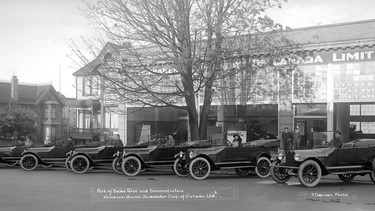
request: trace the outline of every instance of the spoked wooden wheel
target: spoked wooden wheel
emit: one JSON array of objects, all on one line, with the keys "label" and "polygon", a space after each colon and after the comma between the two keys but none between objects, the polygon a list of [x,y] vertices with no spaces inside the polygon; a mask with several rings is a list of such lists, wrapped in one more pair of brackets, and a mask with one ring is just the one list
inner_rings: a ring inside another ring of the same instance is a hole
[{"label": "spoked wooden wheel", "polygon": [[341,180],[346,183],[348,183],[352,182],[352,181],[356,175],[352,174],[341,174],[339,175],[338,175]]},{"label": "spoked wooden wheel", "polygon": [[122,170],[122,166],[121,168],[122,162],[122,158],[118,157],[115,157],[112,163],[112,167],[114,171],[118,174],[124,174],[124,172]]},{"label": "spoked wooden wheel", "polygon": [[90,165],[90,163],[87,157],[83,155],[77,155],[72,158],[70,162],[70,167],[74,173],[80,174],[84,173],[89,169]]},{"label": "spoked wooden wheel", "polygon": [[278,166],[276,165],[280,165],[281,160],[276,160],[272,163],[272,167],[270,167],[270,171],[272,179],[278,183],[285,183],[292,177],[288,174],[288,170],[285,168],[276,167]]},{"label": "spoked wooden wheel", "polygon": [[19,163],[16,161],[13,163],[6,163],[5,165],[8,167],[13,167],[17,165]]},{"label": "spoked wooden wheel", "polygon": [[206,179],[209,175],[211,170],[211,168],[210,164],[207,159],[200,157],[199,157],[191,161],[191,162],[189,166],[189,172],[191,176],[195,179],[200,180]]},{"label": "spoked wooden wheel", "polygon": [[173,168],[174,171],[176,175],[180,176],[181,177],[187,177],[189,174],[189,169],[185,167],[184,161],[180,158],[177,158],[174,163]]},{"label": "spoked wooden wheel", "polygon": [[237,175],[244,177],[244,176],[248,176],[250,174],[251,170],[251,168],[235,168],[235,173],[236,171]]},{"label": "spoked wooden wheel", "polygon": [[298,171],[298,178],[301,184],[306,187],[313,187],[317,185],[320,182],[322,174],[321,168],[317,162],[312,160],[307,160],[300,165]]},{"label": "spoked wooden wheel", "polygon": [[139,159],[137,157],[133,156],[131,156],[124,158],[121,165],[122,171],[126,174],[124,175],[130,176],[134,176],[138,175],[141,170],[141,163]]},{"label": "spoked wooden wheel", "polygon": [[265,178],[270,176],[270,171],[271,161],[266,157],[262,157],[258,159],[256,169],[255,167],[255,171],[258,177],[263,178]]},{"label": "spoked wooden wheel", "polygon": [[36,156],[32,154],[26,154],[28,155],[24,155],[21,159],[20,162],[22,169],[29,171],[33,170],[37,167],[38,163],[38,160]]},{"label": "spoked wooden wheel", "polygon": [[70,171],[72,171],[70,164],[71,162],[71,157],[67,157],[65,161],[65,167]]}]

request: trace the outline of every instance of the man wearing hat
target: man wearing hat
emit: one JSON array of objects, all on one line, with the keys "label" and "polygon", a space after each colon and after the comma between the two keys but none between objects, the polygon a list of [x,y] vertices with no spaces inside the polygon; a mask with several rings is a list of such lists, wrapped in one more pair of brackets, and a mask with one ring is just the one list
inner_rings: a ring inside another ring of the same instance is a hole
[{"label": "man wearing hat", "polygon": [[237,147],[241,147],[242,145],[242,140],[238,134],[234,134],[233,137],[234,139],[232,143],[232,146]]},{"label": "man wearing hat", "polygon": [[289,132],[289,130],[287,126],[286,128],[285,126],[284,131],[282,134],[282,138],[284,150],[285,154],[286,154],[291,150],[293,145],[293,141],[294,137],[293,138],[293,133]]}]

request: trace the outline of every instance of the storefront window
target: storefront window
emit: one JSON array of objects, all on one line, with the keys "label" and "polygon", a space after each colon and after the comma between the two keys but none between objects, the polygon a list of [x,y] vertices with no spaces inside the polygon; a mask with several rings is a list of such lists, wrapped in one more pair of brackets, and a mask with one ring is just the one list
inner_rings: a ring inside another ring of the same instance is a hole
[{"label": "storefront window", "polygon": [[310,65],[308,66],[300,66],[298,69],[294,70],[293,79],[293,102],[322,102],[326,101],[327,97],[327,65]]},{"label": "storefront window", "polygon": [[347,101],[351,100],[372,101],[375,99],[375,62],[357,62],[359,63],[336,64],[332,66],[334,73],[334,101]]},{"label": "storefront window", "polygon": [[360,114],[360,105],[350,105],[350,115],[353,116],[359,116]]}]

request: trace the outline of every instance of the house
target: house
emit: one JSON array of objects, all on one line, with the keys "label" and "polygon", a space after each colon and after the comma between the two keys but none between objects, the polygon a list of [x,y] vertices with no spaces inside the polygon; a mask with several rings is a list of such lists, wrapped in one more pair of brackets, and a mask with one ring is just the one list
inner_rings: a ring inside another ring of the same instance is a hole
[{"label": "house", "polygon": [[6,106],[10,107],[17,106],[32,109],[37,116],[37,124],[36,141],[43,144],[53,143],[61,139],[62,139],[62,109],[65,105],[65,103],[60,96],[60,95],[51,84],[37,84],[19,83],[17,76],[13,76],[10,82],[8,81],[0,81],[0,106]]}]

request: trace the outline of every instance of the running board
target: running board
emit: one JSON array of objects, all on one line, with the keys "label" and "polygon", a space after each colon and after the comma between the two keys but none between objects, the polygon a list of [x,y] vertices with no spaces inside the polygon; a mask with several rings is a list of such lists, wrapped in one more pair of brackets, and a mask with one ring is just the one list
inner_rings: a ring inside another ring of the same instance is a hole
[{"label": "running board", "polygon": [[329,173],[334,175],[347,174],[363,174],[372,173],[372,171],[370,170],[363,170],[359,171],[352,171],[338,172]]}]

